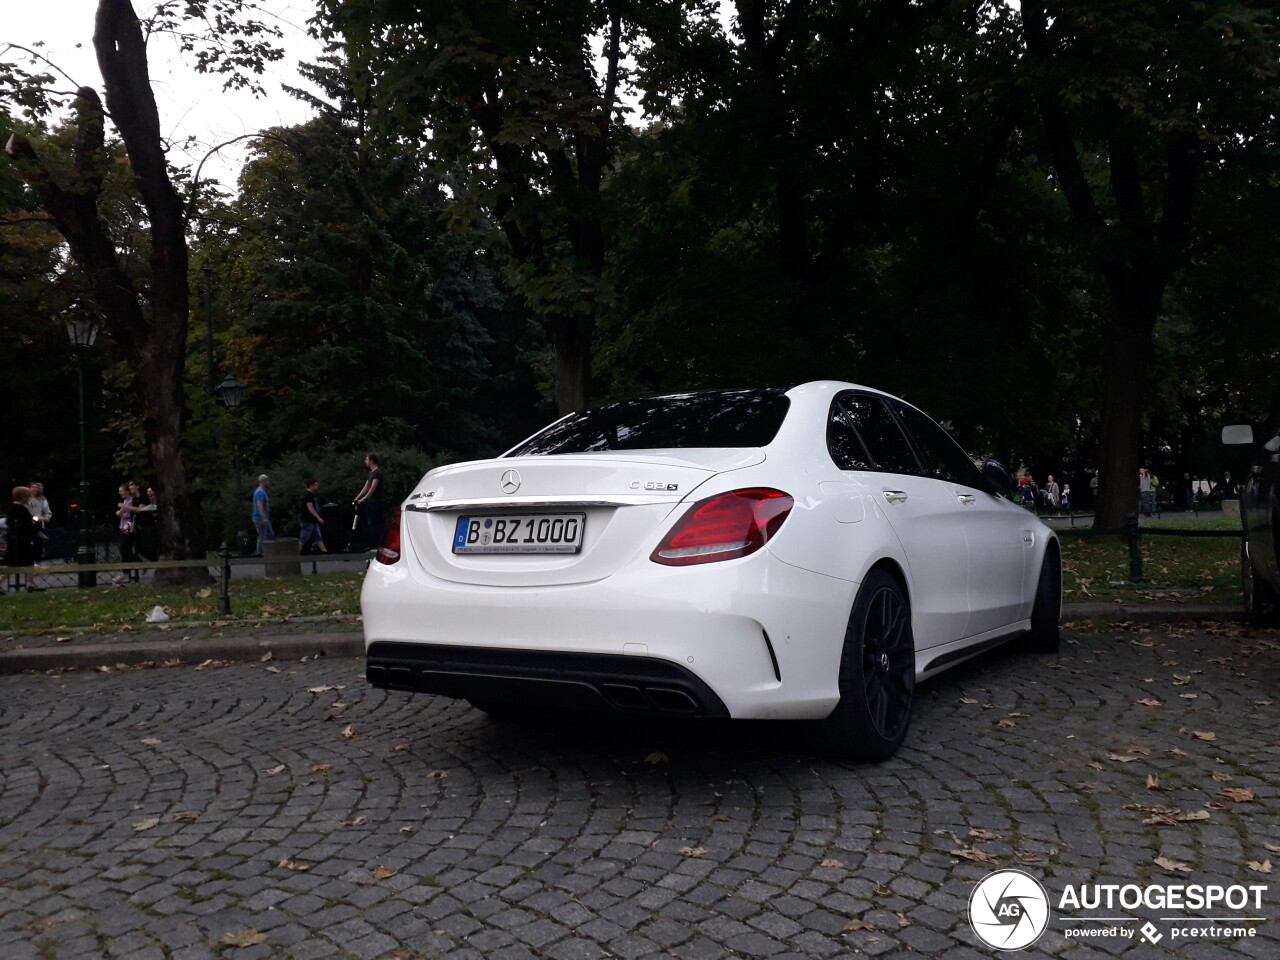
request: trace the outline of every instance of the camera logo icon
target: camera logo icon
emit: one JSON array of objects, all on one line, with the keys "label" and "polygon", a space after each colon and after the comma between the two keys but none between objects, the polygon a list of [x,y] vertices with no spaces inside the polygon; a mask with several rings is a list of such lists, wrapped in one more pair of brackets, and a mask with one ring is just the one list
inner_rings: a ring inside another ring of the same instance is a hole
[{"label": "camera logo icon", "polygon": [[998,950],[1013,951],[1024,949],[1037,941],[1047,928],[1050,914],[1049,899],[1043,887],[1035,878],[1019,870],[999,870],[984,878],[974,889],[970,897],[968,910],[970,923],[975,933],[982,942]]}]

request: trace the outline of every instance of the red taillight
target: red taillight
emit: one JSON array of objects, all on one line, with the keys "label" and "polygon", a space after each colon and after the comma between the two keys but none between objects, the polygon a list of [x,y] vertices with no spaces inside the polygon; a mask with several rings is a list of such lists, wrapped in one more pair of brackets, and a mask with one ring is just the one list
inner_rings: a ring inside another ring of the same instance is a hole
[{"label": "red taillight", "polygon": [[397,509],[391,518],[385,535],[375,554],[375,561],[385,564],[394,564],[400,559],[401,541],[401,511]]},{"label": "red taillight", "polygon": [[753,553],[777,532],[794,504],[792,496],[774,489],[755,488],[734,491],[701,501],[693,505],[676,524],[651,555],[651,561],[667,565],[687,565],[732,559]]}]

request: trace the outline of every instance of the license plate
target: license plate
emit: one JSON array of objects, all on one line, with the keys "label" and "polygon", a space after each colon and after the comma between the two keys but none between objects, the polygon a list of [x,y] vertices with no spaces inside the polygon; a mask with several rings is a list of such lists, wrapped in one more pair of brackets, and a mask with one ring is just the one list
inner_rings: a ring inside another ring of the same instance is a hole
[{"label": "license plate", "polygon": [[581,513],[562,514],[462,516],[457,519],[452,549],[454,554],[570,554],[580,552],[585,524],[585,514]]}]

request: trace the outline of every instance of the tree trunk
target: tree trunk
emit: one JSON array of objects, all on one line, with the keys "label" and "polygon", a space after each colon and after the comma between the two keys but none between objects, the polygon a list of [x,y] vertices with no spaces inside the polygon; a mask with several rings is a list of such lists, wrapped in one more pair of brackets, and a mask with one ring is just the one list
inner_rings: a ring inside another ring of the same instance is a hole
[{"label": "tree trunk", "polygon": [[[191,531],[198,528],[180,448],[186,411],[182,383],[188,326],[188,257],[184,206],[170,178],[146,58],[146,44],[130,0],[99,0],[93,39],[113,121],[121,133],[151,230],[150,278],[143,292],[121,268],[108,226],[99,209],[103,185],[104,108],[95,90],[85,87],[76,92],[77,133],[70,184],[63,186],[25,138],[13,136],[6,150],[47,210],[90,283],[90,296],[133,373],[142,411],[145,438],[160,502],[157,517],[159,559],[190,559],[196,551]],[[204,570],[171,569],[157,571],[157,582],[173,584],[207,580]]]},{"label": "tree trunk", "polygon": [[557,412],[562,415],[584,409],[587,404],[592,358],[592,337],[593,323],[589,318],[571,317],[551,318],[547,324],[555,359],[555,395]]},{"label": "tree trunk", "polygon": [[1166,283],[1157,278],[1135,276],[1133,271],[1117,270],[1108,280],[1112,303],[1112,313],[1106,344],[1104,398],[1099,461],[1099,499],[1095,521],[1096,529],[1123,529],[1129,514],[1138,510],[1138,470],[1142,463],[1142,418],[1148,393],[1147,381],[1154,352],[1154,329]]}]

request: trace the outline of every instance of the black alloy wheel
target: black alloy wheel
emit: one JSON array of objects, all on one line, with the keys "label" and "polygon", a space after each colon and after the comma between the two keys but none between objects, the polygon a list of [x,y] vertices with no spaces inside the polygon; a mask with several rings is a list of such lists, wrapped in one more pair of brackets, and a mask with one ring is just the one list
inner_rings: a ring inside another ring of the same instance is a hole
[{"label": "black alloy wheel", "polygon": [[1047,654],[1059,651],[1062,587],[1061,560],[1055,544],[1051,542],[1047,547],[1042,561],[1030,623],[1030,630],[1022,639],[1022,646],[1027,652]]},{"label": "black alloy wheel", "polygon": [[901,737],[909,721],[914,689],[914,653],[907,604],[896,584],[881,586],[872,598],[862,630],[862,680],[868,712],[877,733],[888,741]]},{"label": "black alloy wheel", "polygon": [[893,755],[905,739],[914,701],[915,655],[909,603],[899,582],[884,570],[873,570],[864,582],[855,600],[846,631],[839,672],[840,702],[830,716],[816,725],[817,746],[825,753],[857,760],[880,761]]},{"label": "black alloy wheel", "polygon": [[1249,553],[1247,541],[1242,539],[1241,544],[1241,574],[1243,602],[1247,620],[1251,625],[1261,627],[1272,627],[1280,625],[1280,595],[1266,582],[1257,577],[1253,563]]}]

